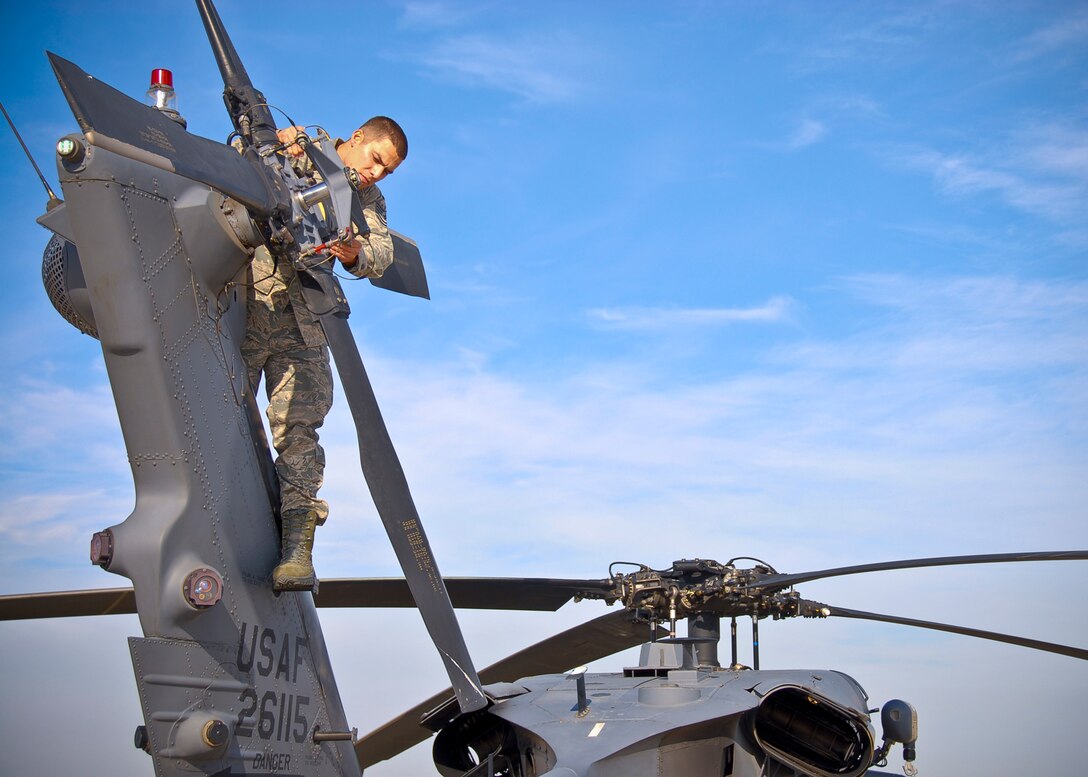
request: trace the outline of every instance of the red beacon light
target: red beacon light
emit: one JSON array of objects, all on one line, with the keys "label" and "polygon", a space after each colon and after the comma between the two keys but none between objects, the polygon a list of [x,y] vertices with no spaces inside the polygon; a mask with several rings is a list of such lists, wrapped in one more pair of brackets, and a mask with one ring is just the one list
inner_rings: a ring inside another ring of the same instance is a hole
[{"label": "red beacon light", "polygon": [[166,87],[173,90],[173,82],[172,71],[165,69],[161,69],[157,68],[152,70],[151,79],[151,87]]},{"label": "red beacon light", "polygon": [[177,110],[177,100],[174,88],[172,70],[157,68],[152,70],[149,89],[147,93],[148,104],[167,115],[171,119],[185,127],[186,123]]}]

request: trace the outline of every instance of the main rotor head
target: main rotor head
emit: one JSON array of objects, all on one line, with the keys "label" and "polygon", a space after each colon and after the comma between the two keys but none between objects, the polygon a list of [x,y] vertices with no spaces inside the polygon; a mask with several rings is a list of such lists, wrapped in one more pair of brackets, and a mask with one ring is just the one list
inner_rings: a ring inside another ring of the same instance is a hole
[{"label": "main rotor head", "polygon": [[[751,568],[738,568],[735,564],[739,557],[724,564],[710,559],[684,559],[675,561],[669,569],[657,570],[645,565],[628,562],[615,562],[610,567],[610,575],[599,590],[587,590],[579,594],[576,599],[603,599],[609,604],[619,602],[639,619],[652,622],[670,622],[674,633],[677,619],[709,615],[724,617],[749,616],[753,618],[826,617],[830,612],[824,605],[804,600],[788,585],[776,585],[768,581],[778,574],[771,566],[757,559],[748,559],[758,563]],[[638,567],[635,571],[626,573],[612,572],[616,567],[625,565]]]}]

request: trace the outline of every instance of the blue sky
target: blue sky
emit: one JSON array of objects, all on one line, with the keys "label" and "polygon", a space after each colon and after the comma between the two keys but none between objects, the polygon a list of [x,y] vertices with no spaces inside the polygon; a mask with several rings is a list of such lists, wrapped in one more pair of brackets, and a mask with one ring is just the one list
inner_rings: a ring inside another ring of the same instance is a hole
[{"label": "blue sky", "polygon": [[[434,298],[426,303],[351,283],[352,323],[444,573],[600,577],[619,558],[664,567],[676,558],[757,555],[787,572],[903,557],[1088,547],[1088,4],[1064,2],[764,3],[378,2],[301,12],[297,3],[272,2],[250,23],[243,3],[222,1],[219,8],[257,86],[292,118],[344,134],[372,113],[394,115],[410,133],[410,158],[384,185],[392,226],[420,241]],[[12,136],[0,144],[8,275],[0,288],[0,344],[10,376],[0,389],[8,420],[0,431],[0,593],[123,585],[85,561],[90,533],[123,519],[132,508],[131,479],[98,346],[55,315],[39,283],[44,193]],[[763,629],[763,666],[837,668],[859,679],[877,705],[894,696],[911,700],[921,712],[920,767],[926,774],[1077,772],[1088,671],[1080,662],[949,636],[862,623],[777,623]],[[221,140],[229,132],[218,75],[191,4],[147,1],[106,5],[47,2],[5,9],[0,96],[51,182],[55,139],[76,128],[42,51],[51,49],[124,92],[140,98],[152,67],[171,67],[190,131]],[[3,625],[0,773],[84,773],[149,774],[149,763],[128,744],[140,714],[124,638],[140,629],[134,617]],[[838,604],[1087,645],[1084,563],[901,573],[804,585],[802,595]],[[351,722],[368,731],[443,684],[441,667],[415,613],[332,613],[323,619]],[[318,536],[317,569],[325,577],[396,574],[396,565],[358,474],[353,432],[341,399],[327,422],[329,523]],[[480,665],[603,611],[587,602],[553,615],[464,615],[468,644]],[[422,750],[367,774],[426,774]],[[25,745],[42,725],[55,726],[62,740],[44,751]],[[613,671],[633,659],[621,656],[593,667]]]}]

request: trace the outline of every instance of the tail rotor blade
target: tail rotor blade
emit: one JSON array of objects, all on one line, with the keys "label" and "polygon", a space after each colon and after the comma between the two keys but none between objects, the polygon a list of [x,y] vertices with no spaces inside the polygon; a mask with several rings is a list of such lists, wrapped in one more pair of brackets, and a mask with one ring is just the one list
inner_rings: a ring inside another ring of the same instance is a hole
[{"label": "tail rotor blade", "polygon": [[346,320],[331,312],[320,317],[358,433],[362,469],[378,512],[403,571],[413,598],[445,665],[462,711],[467,712],[485,707],[489,703],[482,690],[450,602],[448,594],[414,504],[406,478],[387,430],[364,366]]},{"label": "tail rotor blade", "polygon": [[224,83],[224,99],[235,126],[243,135],[249,135],[260,145],[276,142],[275,124],[264,97],[254,86],[211,0],[195,0]]}]

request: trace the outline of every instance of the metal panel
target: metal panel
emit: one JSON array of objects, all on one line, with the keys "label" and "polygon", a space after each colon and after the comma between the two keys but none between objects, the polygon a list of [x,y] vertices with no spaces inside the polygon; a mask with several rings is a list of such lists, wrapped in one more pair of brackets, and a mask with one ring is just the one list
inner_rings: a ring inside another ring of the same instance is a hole
[{"label": "metal panel", "polygon": [[[134,664],[158,775],[184,775],[220,757],[217,749],[201,743],[209,715],[223,714],[230,741],[222,758],[236,773],[285,773],[285,763],[302,763],[308,775],[359,775],[350,742],[311,743],[313,728],[345,732],[347,725],[310,594],[273,595],[269,575],[278,558],[278,530],[245,409],[246,377],[239,351],[238,331],[223,318],[233,298],[223,287],[249,259],[219,211],[223,199],[203,185],[94,147],[80,163],[59,169],[137,490],[135,510],[113,528],[113,555],[108,569],[131,578],[145,639],[133,642]],[[211,569],[222,579],[222,601],[200,609],[187,600],[183,587],[190,572]]]}]

